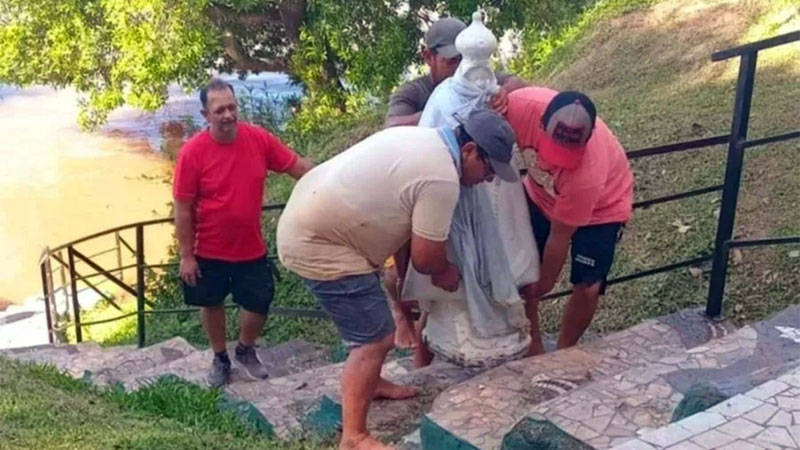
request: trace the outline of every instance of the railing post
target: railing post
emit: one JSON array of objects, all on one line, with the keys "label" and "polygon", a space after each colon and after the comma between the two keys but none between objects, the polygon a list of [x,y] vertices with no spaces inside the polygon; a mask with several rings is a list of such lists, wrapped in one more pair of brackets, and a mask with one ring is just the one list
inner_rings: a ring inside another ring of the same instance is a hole
[{"label": "railing post", "polygon": [[744,157],[744,143],[747,136],[752,96],[756,69],[757,51],[745,53],[741,56],[729,145],[726,166],[720,213],[716,236],[712,270],[707,303],[706,315],[713,318],[721,317],[723,299],[727,274],[727,262],[728,256],[726,243],[732,238],[735,220],[736,210]]},{"label": "railing post", "polygon": [[120,280],[124,280],[124,272],[121,268],[122,268],[122,257],[121,248],[120,235],[118,230],[115,234],[116,253],[117,261],[118,268],[120,268],[119,275]]},{"label": "railing post", "polygon": [[144,277],[145,273],[144,244],[144,230],[142,224],[136,226],[136,258],[137,264],[136,268],[137,278],[137,324],[138,346],[140,348],[144,347],[146,339],[145,334],[145,281]]},{"label": "railing post", "polygon": [[72,297],[72,303],[75,327],[76,341],[78,343],[82,342],[82,332],[80,316],[80,309],[77,286],[77,276],[75,272],[75,259],[72,245],[67,248],[69,267],[70,286]]},{"label": "railing post", "polygon": [[51,295],[52,291],[50,286],[49,277],[51,276],[50,271],[50,263],[49,250],[45,250],[43,257],[43,259],[40,264],[40,269],[42,281],[42,286],[45,305],[45,309],[47,330],[48,340],[51,344],[55,342],[54,335],[54,329],[52,313],[52,308],[55,306],[50,304],[52,300]]},{"label": "railing post", "polygon": [[[66,269],[63,263],[59,262],[59,268],[61,284],[61,288],[64,295],[64,313],[67,314],[69,310],[69,306],[70,296],[69,291],[67,285],[67,280]],[[55,298],[55,289],[52,289],[53,294],[53,304],[56,315],[58,314]],[[61,250],[59,250],[58,255],[58,261],[64,261],[63,254]],[[52,272],[50,280],[52,288]]]}]

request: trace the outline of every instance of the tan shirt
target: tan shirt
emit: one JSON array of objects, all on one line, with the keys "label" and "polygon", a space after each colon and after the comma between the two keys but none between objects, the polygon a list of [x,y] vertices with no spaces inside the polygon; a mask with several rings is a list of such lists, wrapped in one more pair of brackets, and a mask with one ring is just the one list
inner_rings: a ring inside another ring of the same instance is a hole
[{"label": "tan shirt", "polygon": [[298,181],[282,214],[277,228],[277,248],[282,265],[303,277],[314,280],[330,280],[377,271],[389,257],[411,238],[412,233],[427,239],[440,242],[447,240],[453,214],[460,192],[459,175],[446,145],[435,128],[395,127],[378,132],[310,171]]}]

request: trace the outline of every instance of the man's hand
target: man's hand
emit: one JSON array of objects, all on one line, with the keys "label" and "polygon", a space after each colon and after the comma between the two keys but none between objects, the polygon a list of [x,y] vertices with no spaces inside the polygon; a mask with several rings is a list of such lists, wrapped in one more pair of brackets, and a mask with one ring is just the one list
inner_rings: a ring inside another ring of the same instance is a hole
[{"label": "man's hand", "polygon": [[445,271],[431,275],[432,284],[448,292],[454,292],[458,290],[461,277],[459,271],[453,264],[449,264]]},{"label": "man's hand", "polygon": [[202,277],[202,275],[197,261],[193,254],[189,256],[182,256],[180,262],[180,278],[190,286],[193,287],[197,285],[197,279]]},{"label": "man's hand", "polygon": [[490,108],[499,114],[503,116],[505,115],[508,109],[508,93],[505,89],[501,87],[499,91],[491,98],[490,104]]}]

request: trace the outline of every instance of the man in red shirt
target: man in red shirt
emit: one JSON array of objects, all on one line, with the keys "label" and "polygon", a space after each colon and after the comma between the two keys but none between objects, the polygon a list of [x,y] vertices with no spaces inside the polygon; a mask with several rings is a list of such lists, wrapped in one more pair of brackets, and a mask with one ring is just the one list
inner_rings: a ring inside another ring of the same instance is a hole
[{"label": "man in red shirt", "polygon": [[214,79],[199,95],[209,127],[191,138],[180,151],[174,177],[175,223],[180,252],[180,273],[186,305],[200,306],[203,325],[215,355],[208,381],[211,386],[218,387],[226,383],[230,375],[231,363],[226,351],[224,298],[230,294],[241,308],[239,341],[235,351],[235,358],[253,378],[267,378],[267,372],[254,350],[254,342],[263,329],[274,293],[273,265],[266,257],[266,249],[260,223],[265,181],[269,171],[287,174],[298,180],[313,166],[309,161],[299,156],[263,128],[238,121],[236,98],[232,87],[224,81]]},{"label": "man in red shirt", "polygon": [[522,288],[521,293],[527,301],[526,308],[531,325],[532,344],[530,355],[544,352],[539,330],[538,299],[552,290],[563,268],[568,251],[571,247],[571,281],[574,289],[564,311],[558,343],[559,350],[575,345],[591,322],[597,308],[599,296],[603,294],[621,230],[632,214],[633,176],[623,147],[603,121],[596,117],[596,109],[589,97],[577,92],[559,92],[539,87],[530,87],[517,90],[510,94],[507,116],[524,156],[536,158],[534,162],[528,164],[528,174],[524,181],[534,233],[542,260],[539,282]]}]

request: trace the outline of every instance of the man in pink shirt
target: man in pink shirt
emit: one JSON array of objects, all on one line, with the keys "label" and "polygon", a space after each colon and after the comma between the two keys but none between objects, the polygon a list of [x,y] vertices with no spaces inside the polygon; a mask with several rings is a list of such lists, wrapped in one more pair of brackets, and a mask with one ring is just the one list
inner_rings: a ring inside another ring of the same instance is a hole
[{"label": "man in pink shirt", "polygon": [[530,355],[544,352],[539,330],[538,299],[552,290],[560,274],[571,246],[571,280],[573,291],[564,311],[558,343],[559,350],[575,345],[591,322],[597,308],[599,296],[604,294],[606,280],[612,264],[616,245],[624,225],[632,216],[633,177],[624,149],[605,123],[596,116],[596,109],[589,97],[577,92],[559,92],[539,87],[527,87],[510,93],[507,117],[516,135],[518,144],[524,155],[536,160],[528,164],[528,175],[524,179],[533,229],[542,261],[539,281],[521,289],[531,327],[532,342]]}]

